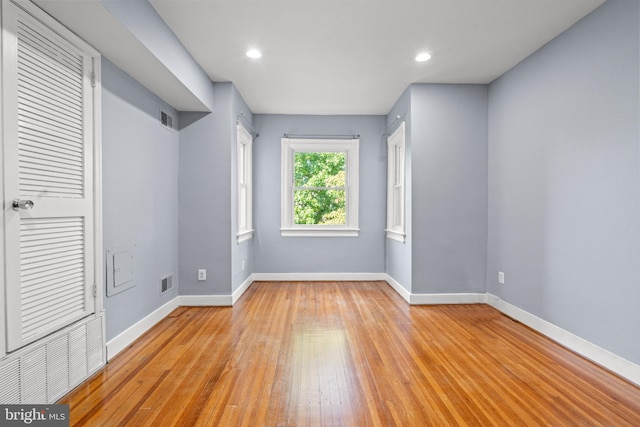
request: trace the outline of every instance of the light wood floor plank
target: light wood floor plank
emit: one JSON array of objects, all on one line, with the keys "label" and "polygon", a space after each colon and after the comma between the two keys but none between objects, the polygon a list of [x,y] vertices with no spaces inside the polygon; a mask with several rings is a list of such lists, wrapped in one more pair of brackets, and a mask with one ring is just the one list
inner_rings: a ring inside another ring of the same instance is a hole
[{"label": "light wood floor plank", "polygon": [[234,307],[180,307],[119,355],[110,364],[59,402],[70,404],[71,425],[80,426],[390,426],[496,425],[559,426],[569,425],[640,426],[640,389],[556,344],[486,305],[409,306],[384,282],[255,282]]}]

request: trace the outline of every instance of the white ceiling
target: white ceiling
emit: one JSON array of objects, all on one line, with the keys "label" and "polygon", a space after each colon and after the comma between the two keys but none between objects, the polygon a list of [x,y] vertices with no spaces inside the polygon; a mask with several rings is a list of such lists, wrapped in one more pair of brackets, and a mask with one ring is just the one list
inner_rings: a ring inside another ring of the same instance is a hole
[{"label": "white ceiling", "polygon": [[[174,0],[148,0],[213,81],[233,81],[254,113],[289,114],[387,114],[404,89],[411,83],[489,83],[599,6],[603,0]],[[154,58],[145,58],[136,42],[125,42],[132,37],[95,1],[35,0],[38,4],[104,53],[108,58],[178,109],[180,103],[189,104],[189,98],[180,98],[183,88],[170,77],[147,72]],[[251,47],[262,49],[263,57],[258,60],[247,59],[245,52]],[[414,62],[414,56],[421,51],[429,51],[433,59],[424,63]],[[77,7],[84,2],[86,11]],[[185,105],[185,110],[198,108]]]}]

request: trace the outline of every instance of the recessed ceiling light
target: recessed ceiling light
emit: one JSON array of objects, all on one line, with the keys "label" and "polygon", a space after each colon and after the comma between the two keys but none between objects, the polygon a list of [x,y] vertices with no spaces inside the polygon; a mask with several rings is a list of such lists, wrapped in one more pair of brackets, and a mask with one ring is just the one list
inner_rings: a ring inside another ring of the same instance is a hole
[{"label": "recessed ceiling light", "polygon": [[432,56],[428,53],[419,53],[415,58],[415,60],[419,62],[423,62],[428,61],[431,57]]},{"label": "recessed ceiling light", "polygon": [[247,51],[246,54],[249,58],[256,59],[260,58],[262,55],[260,51],[256,49],[251,49]]}]

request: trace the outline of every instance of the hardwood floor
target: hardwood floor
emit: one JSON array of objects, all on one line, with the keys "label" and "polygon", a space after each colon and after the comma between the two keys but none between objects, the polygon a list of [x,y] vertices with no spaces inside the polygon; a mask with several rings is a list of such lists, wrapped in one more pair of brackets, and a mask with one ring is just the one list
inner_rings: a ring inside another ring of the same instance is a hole
[{"label": "hardwood floor", "polygon": [[70,404],[71,425],[104,426],[278,426],[331,426],[556,425],[640,426],[640,389],[609,373],[485,305],[409,306],[384,282],[255,282],[234,307],[180,307],[112,361],[108,366],[59,402]]}]

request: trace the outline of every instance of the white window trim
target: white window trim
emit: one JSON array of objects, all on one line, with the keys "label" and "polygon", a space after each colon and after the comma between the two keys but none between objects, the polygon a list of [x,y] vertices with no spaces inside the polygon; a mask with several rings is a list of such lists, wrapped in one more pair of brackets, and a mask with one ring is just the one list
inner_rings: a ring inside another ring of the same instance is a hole
[{"label": "white window trim", "polygon": [[386,238],[404,243],[406,238],[405,221],[405,193],[406,189],[405,150],[405,124],[403,121],[400,125],[387,139],[388,151],[387,184],[387,217]]},{"label": "white window trim", "polygon": [[240,122],[237,125],[237,244],[252,239],[254,234],[252,212],[252,194],[253,190],[252,171],[252,153],[253,137],[245,127]]},{"label": "white window trim", "polygon": [[[281,178],[281,236],[286,237],[357,237],[359,233],[358,222],[359,182],[359,139],[342,140],[336,139],[300,139],[282,138],[281,143],[282,147]],[[293,221],[293,178],[294,156],[295,152],[346,152],[346,225],[296,225]]]}]

